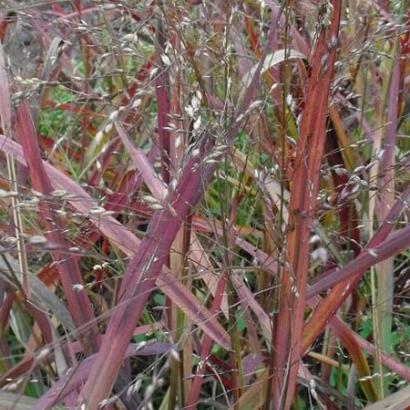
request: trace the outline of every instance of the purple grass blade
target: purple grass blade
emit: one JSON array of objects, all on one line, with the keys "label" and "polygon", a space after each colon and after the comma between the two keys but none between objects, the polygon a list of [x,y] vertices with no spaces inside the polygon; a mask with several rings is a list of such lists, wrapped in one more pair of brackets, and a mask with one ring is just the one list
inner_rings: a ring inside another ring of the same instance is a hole
[{"label": "purple grass blade", "polygon": [[[73,257],[69,258],[57,250],[51,252],[54,260],[57,264],[57,267],[67,300],[70,312],[73,318],[74,322],[78,328],[87,325],[88,328],[83,335],[79,335],[80,340],[82,340],[85,351],[97,350],[97,329],[94,320],[94,316],[90,301],[85,292],[75,292],[74,285],[83,283],[77,260]],[[21,141],[33,188],[44,195],[50,196],[53,191],[53,188],[42,161],[36,135],[27,104],[22,104],[17,111],[17,125],[16,130]],[[63,223],[57,215],[58,205],[50,200],[46,202],[41,198],[39,208],[39,213],[42,220],[47,227],[48,233],[46,233],[47,238],[61,249],[65,249],[69,247],[62,233],[64,229]]]},{"label": "purple grass blade", "polygon": [[5,63],[3,47],[0,41],[0,95],[2,96],[0,99],[0,114],[1,126],[3,129],[3,133],[8,134],[11,128],[11,104],[7,74]]},{"label": "purple grass blade", "polygon": [[[348,325],[341,320],[338,316],[333,316],[330,322],[330,326],[332,329],[335,325],[339,328],[339,332],[351,332],[360,347],[365,351],[371,355],[375,355],[375,347],[369,342],[356,333],[351,330]],[[384,366],[396,373],[405,380],[410,381],[410,368],[404,363],[402,363],[397,359],[381,351],[381,360]]]},{"label": "purple grass blade", "polygon": [[116,129],[123,143],[135,166],[139,171],[143,180],[148,187],[155,198],[159,199],[163,198],[166,191],[166,186],[162,180],[157,176],[149,160],[146,156],[144,152],[139,148],[134,146],[129,139],[127,134],[123,127],[119,123],[115,123]]},{"label": "purple grass blade", "polygon": [[368,248],[364,251],[356,258],[344,267],[336,270],[311,286],[308,291],[308,297],[312,297],[317,294],[324,291],[346,279],[351,278],[359,274],[364,274],[369,268],[377,263],[400,253],[410,247],[410,226],[400,229],[389,235],[387,239],[377,246],[373,248]]},{"label": "purple grass blade", "polygon": [[[63,400],[67,396],[79,388],[84,381],[88,378],[93,364],[97,357],[95,353],[85,359],[75,367],[68,370],[67,374],[59,379],[37,402],[31,410],[44,410],[49,409]],[[154,342],[142,347],[137,344],[130,344],[127,348],[123,360],[136,356],[151,356],[166,355],[172,350],[177,350],[177,347],[168,343],[164,343]]]}]

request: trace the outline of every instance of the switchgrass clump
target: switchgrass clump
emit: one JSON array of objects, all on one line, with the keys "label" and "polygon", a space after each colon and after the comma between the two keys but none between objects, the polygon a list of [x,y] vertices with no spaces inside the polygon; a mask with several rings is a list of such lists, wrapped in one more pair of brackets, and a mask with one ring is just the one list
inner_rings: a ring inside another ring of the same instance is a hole
[{"label": "switchgrass clump", "polygon": [[153,409],[288,409],[361,408],[385,400],[404,410],[408,404],[410,328],[408,324],[409,202],[409,19],[407,2],[299,1],[276,2],[148,1],[2,1],[0,12],[0,162],[0,300],[0,404],[6,408]]}]

